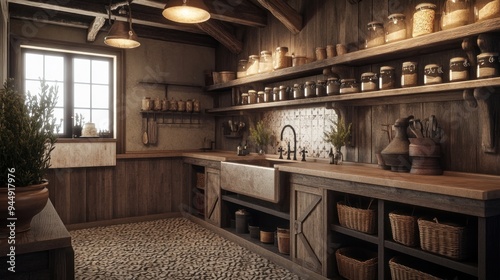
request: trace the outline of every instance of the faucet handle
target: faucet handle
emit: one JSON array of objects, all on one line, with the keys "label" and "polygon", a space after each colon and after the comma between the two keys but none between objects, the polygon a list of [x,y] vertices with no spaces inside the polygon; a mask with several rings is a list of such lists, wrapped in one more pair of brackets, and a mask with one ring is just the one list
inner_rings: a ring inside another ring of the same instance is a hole
[{"label": "faucet handle", "polygon": [[302,160],[300,161],[306,161],[306,155],[308,152],[304,147],[300,152],[301,156],[302,154]]},{"label": "faucet handle", "polygon": [[279,159],[283,159],[282,152],[283,154],[283,148],[284,147],[280,146],[278,148],[279,155]]}]

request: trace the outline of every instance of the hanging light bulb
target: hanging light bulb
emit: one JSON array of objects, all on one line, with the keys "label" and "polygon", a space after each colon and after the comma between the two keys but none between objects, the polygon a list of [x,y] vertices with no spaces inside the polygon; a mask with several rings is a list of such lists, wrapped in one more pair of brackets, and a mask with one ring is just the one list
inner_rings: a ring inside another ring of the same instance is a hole
[{"label": "hanging light bulb", "polygon": [[[138,42],[138,38],[135,32],[133,31],[132,26],[131,10],[129,5],[128,22],[119,21],[115,20],[110,29],[107,35],[104,40],[105,44],[114,47],[127,49],[139,47],[140,43]],[[125,9],[122,7],[119,12],[120,15],[126,13]],[[111,22],[111,6],[110,4],[109,15],[109,19]]]},{"label": "hanging light bulb", "polygon": [[169,0],[164,9],[162,15],[169,20],[181,23],[200,23],[206,21],[210,18],[210,13],[208,12],[208,8],[202,0]]}]

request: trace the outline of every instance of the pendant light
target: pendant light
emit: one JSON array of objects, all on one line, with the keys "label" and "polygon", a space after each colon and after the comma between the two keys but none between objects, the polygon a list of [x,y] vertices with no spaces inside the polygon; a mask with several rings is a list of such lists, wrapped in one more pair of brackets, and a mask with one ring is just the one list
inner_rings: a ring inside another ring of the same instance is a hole
[{"label": "pendant light", "polygon": [[[128,1],[125,5],[129,6],[128,17],[128,22],[119,21],[115,20],[110,29],[108,34],[104,40],[105,44],[110,46],[119,48],[128,49],[135,48],[140,46],[137,35],[132,29],[132,25],[131,10]],[[122,6],[119,12],[120,15],[127,13]],[[113,7],[110,4],[109,13],[109,20],[111,23],[111,11]]]},{"label": "pendant light", "polygon": [[163,9],[162,15],[169,20],[181,23],[200,23],[206,21],[210,18],[210,13],[208,12],[208,8],[202,0],[169,0],[166,5],[164,11]]}]

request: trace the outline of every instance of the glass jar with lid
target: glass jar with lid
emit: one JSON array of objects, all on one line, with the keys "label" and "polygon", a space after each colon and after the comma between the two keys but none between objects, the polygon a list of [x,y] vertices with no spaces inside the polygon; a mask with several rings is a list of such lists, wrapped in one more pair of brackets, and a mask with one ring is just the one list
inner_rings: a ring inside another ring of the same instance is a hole
[{"label": "glass jar with lid", "polygon": [[450,63],[449,76],[450,82],[453,81],[461,81],[468,80],[469,76],[469,74],[470,64],[466,58],[462,57],[455,57],[450,59]]},{"label": "glass jar with lid", "polygon": [[255,103],[264,103],[264,98],[265,92],[263,91],[258,91],[257,94],[257,100],[256,100],[257,102]]},{"label": "glass jar with lid", "polygon": [[281,101],[288,100],[288,96],[289,88],[287,86],[281,85],[280,84],[279,91],[279,100]]},{"label": "glass jar with lid", "polygon": [[269,102],[273,101],[273,88],[271,87],[265,87],[264,90],[264,102]]},{"label": "glass jar with lid", "polygon": [[242,93],[241,96],[241,103],[242,105],[246,105],[249,104],[249,97],[248,93]]},{"label": "glass jar with lid", "polygon": [[273,66],[272,55],[270,51],[262,51],[260,57],[259,64],[259,68],[258,72],[261,73],[268,73],[272,71],[273,70]]},{"label": "glass jar with lid", "polygon": [[247,74],[247,68],[248,60],[244,59],[240,60],[239,60],[237,67],[237,70],[236,77],[239,78],[245,77]]},{"label": "glass jar with lid", "polygon": [[248,60],[247,71],[246,73],[247,75],[248,76],[257,74],[259,71],[259,61],[260,57],[257,55],[250,55]]},{"label": "glass jar with lid", "polygon": [[304,87],[304,97],[308,98],[313,97],[315,97],[315,91],[316,85],[314,81],[306,81]]},{"label": "glass jar with lid", "polygon": [[288,53],[288,47],[277,47],[275,50],[273,58],[273,67],[276,71],[276,69],[280,69],[288,67],[292,66],[290,64],[289,66],[288,60],[289,60],[286,54]]},{"label": "glass jar with lid", "polygon": [[395,87],[395,71],[394,67],[390,66],[382,66],[380,69],[379,85],[379,89],[383,90],[396,88]]},{"label": "glass jar with lid", "polygon": [[499,75],[500,64],[499,57],[499,53],[487,52],[486,53],[482,53],[478,55],[477,56],[477,78],[485,78],[498,77]]},{"label": "glass jar with lid", "polygon": [[304,95],[303,86],[300,84],[294,84],[293,89],[293,99],[300,99],[304,97]]},{"label": "glass jar with lid", "polygon": [[317,47],[315,50],[316,60],[322,60],[326,59],[327,56],[326,47]]},{"label": "glass jar with lid", "polygon": [[257,91],[255,90],[249,90],[248,93],[248,104],[256,104],[257,102]]},{"label": "glass jar with lid", "polygon": [[417,66],[418,66],[417,62],[407,61],[408,62],[403,62],[402,66],[401,85],[403,87],[410,87],[417,86],[418,82]]},{"label": "glass jar with lid", "polygon": [[340,89],[340,94],[358,93],[360,90],[359,84],[357,83],[355,79],[343,79],[341,80]]},{"label": "glass jar with lid", "polygon": [[399,41],[407,38],[407,30],[405,16],[404,14],[396,13],[388,16],[388,20],[386,24],[385,25],[385,42],[387,43]]},{"label": "glass jar with lid", "polygon": [[469,0],[447,0],[443,8],[441,19],[441,29],[445,30],[469,24],[471,12],[470,8],[470,4]]},{"label": "glass jar with lid", "polygon": [[340,83],[337,77],[331,77],[327,79],[326,90],[327,95],[331,96],[332,95],[336,95],[340,93]]},{"label": "glass jar with lid", "polygon": [[326,81],[322,80],[318,80],[316,83],[316,96],[318,97],[325,96],[326,94]]},{"label": "glass jar with lid", "polygon": [[368,32],[366,36],[367,36],[365,42],[365,48],[369,48],[377,46],[382,45],[385,43],[385,34],[384,30],[383,23],[375,21],[374,21],[367,23]]},{"label": "glass jar with lid", "polygon": [[378,89],[377,87],[378,79],[377,74],[372,72],[366,72],[361,75],[361,90],[362,92],[373,91]]},{"label": "glass jar with lid", "polygon": [[280,91],[279,87],[273,87],[272,94],[272,101],[278,101],[280,100],[279,93],[280,95]]},{"label": "glass jar with lid", "polygon": [[436,11],[436,5],[429,3],[422,3],[416,6],[415,11],[413,15],[413,23],[412,36],[415,37],[432,33],[434,32],[434,24]]},{"label": "glass jar with lid", "polygon": [[480,21],[498,17],[500,17],[500,0],[476,0],[475,3],[475,17],[476,21]]},{"label": "glass jar with lid", "polygon": [[443,71],[441,66],[437,64],[429,64],[425,66],[424,71],[424,83],[425,85],[441,83],[442,81],[442,77]]}]

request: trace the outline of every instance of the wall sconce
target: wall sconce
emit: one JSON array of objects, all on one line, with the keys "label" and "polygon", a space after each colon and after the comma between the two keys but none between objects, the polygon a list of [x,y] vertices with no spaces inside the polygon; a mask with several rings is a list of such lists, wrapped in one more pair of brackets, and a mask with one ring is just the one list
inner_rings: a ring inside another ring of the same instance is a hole
[{"label": "wall sconce", "polygon": [[210,13],[208,12],[208,8],[202,0],[169,0],[166,5],[164,11],[163,9],[162,15],[169,20],[181,23],[200,23],[206,21],[210,18]]},{"label": "wall sconce", "polygon": [[137,35],[132,28],[132,22],[131,11],[130,6],[128,2],[124,2],[114,5],[110,5],[108,10],[109,14],[109,21],[111,24],[111,11],[121,6],[120,12],[118,13],[122,15],[126,13],[125,9],[122,7],[126,4],[129,8],[128,15],[128,22],[119,21],[115,20],[110,29],[108,34],[104,40],[105,44],[114,47],[128,49],[135,48],[140,46]]}]

